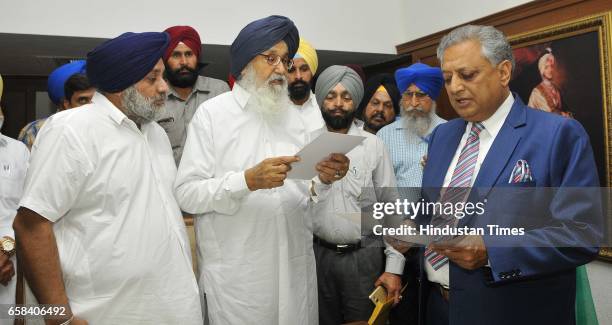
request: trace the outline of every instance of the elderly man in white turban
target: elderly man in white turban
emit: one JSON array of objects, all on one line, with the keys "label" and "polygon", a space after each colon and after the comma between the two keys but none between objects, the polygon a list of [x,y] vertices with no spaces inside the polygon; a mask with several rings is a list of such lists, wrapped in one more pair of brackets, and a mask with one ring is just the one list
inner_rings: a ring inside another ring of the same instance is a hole
[{"label": "elderly man in white turban", "polygon": [[374,307],[368,296],[376,286],[381,285],[387,289],[389,297],[399,301],[402,274],[405,260],[402,254],[380,240],[372,242],[363,237],[361,226],[342,216],[342,214],[357,213],[378,201],[394,201],[397,197],[390,188],[395,188],[396,184],[392,164],[383,142],[374,135],[360,128],[355,122],[355,114],[364,92],[363,84],[358,74],[349,67],[336,65],[328,68],[322,72],[317,81],[315,94],[328,130],[333,132],[366,137],[363,142],[347,154],[350,160],[349,172],[342,180],[333,184],[331,194],[316,206],[314,222],[315,243],[319,296],[320,324],[328,325],[359,321],[367,321]]},{"label": "elderly man in white turban", "polygon": [[[8,137],[0,133],[0,242],[0,282],[3,286],[0,290],[0,304],[15,304],[16,284],[15,274],[16,266],[14,254],[15,252],[15,236],[12,227],[13,220],[15,216],[19,201],[23,192],[23,187],[28,164],[29,152],[26,146],[21,142]],[[13,324],[13,320],[5,319],[0,319],[0,325],[4,325]],[[0,106],[0,129],[4,121],[4,117]],[[3,83],[1,75],[0,77],[0,97],[1,99],[3,88]]]},{"label": "elderly man in white turban", "polygon": [[309,325],[317,323],[316,279],[311,223],[306,214],[313,190],[319,197],[324,197],[332,182],[345,175],[349,164],[345,155],[333,155],[319,163],[318,176],[312,181],[287,179],[287,173],[298,158],[293,156],[316,135],[307,130],[296,110],[290,109],[285,72],[292,67],[292,60],[299,43],[298,30],[290,19],[280,16],[271,16],[251,23],[241,30],[231,47],[231,73],[237,79],[232,90],[205,102],[199,107],[188,129],[186,144],[178,172],[175,193],[183,211],[194,214],[199,266],[199,286],[206,295],[209,319],[212,325],[223,324]]},{"label": "elderly man in white turban", "polygon": [[548,112],[570,117],[571,113],[564,109],[561,96],[560,91],[553,82],[553,75],[556,63],[556,60],[550,48],[547,48],[547,53],[540,58],[538,62],[538,67],[542,80],[543,81],[534,88],[529,98],[528,106]]}]

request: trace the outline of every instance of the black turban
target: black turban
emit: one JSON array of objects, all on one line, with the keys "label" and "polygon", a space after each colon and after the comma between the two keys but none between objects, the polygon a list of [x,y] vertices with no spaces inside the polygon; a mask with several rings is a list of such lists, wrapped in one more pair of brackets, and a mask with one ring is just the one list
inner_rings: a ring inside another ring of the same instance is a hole
[{"label": "black turban", "polygon": [[87,55],[87,76],[94,87],[106,92],[112,93],[122,91],[141,80],[150,72],[162,56],[169,44],[169,35],[166,33],[153,32],[135,33],[128,32],[105,42],[97,47]]},{"label": "black turban", "polygon": [[288,57],[292,59],[297,51],[299,43],[299,34],[297,29],[293,22],[288,18],[283,16],[273,15],[250,23],[242,29],[232,44],[230,49],[231,73],[235,78],[239,78],[241,72],[248,63],[256,56],[269,49],[282,40],[287,44],[288,50]]},{"label": "black turban", "polygon": [[369,79],[366,83],[364,92],[364,96],[359,106],[357,111],[356,116],[362,118],[365,108],[368,104],[370,100],[380,86],[384,87],[389,95],[392,101],[395,113],[397,116],[400,112],[399,107],[399,103],[400,95],[396,83],[395,79],[392,74],[386,73],[381,73],[383,74],[378,74]]}]

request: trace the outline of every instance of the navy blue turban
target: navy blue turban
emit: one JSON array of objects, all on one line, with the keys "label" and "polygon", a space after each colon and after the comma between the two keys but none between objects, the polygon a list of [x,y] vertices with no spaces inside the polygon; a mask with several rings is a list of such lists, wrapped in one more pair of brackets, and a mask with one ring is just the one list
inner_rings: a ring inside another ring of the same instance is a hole
[{"label": "navy blue turban", "polygon": [[77,60],[61,66],[57,68],[49,75],[47,83],[47,90],[49,97],[54,104],[59,105],[61,101],[65,98],[65,84],[67,80],[71,77],[76,74],[81,74],[85,73],[86,69],[86,62],[83,60]]},{"label": "navy blue turban", "polygon": [[105,42],[97,47],[87,55],[87,76],[94,87],[106,92],[112,93],[121,91],[136,83],[145,77],[153,68],[163,55],[167,48],[169,43],[169,34],[162,32],[154,32],[134,33],[128,32]]},{"label": "navy blue turban", "polygon": [[420,90],[428,95],[431,99],[436,100],[439,95],[444,83],[443,76],[440,68],[436,67],[431,67],[422,63],[416,63],[406,68],[398,69],[395,73],[395,77],[400,94],[403,94],[410,85],[414,83]]},{"label": "navy blue turban", "polygon": [[230,49],[231,69],[231,73],[237,80],[241,72],[254,57],[269,49],[282,40],[287,44],[288,50],[288,57],[293,58],[298,49],[299,41],[299,33],[294,23],[288,18],[283,16],[273,15],[250,23],[242,29],[232,44]]}]

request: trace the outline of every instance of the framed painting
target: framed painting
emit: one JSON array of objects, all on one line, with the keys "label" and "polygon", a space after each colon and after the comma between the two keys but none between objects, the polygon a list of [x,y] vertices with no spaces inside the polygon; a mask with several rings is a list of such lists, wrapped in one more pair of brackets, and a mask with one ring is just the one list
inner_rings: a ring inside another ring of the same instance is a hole
[{"label": "framed painting", "polygon": [[[610,165],[612,161],[612,132],[610,128],[612,124],[611,43],[611,30],[612,12],[607,12],[572,21],[564,22],[533,31],[509,37],[516,63],[514,75],[509,87],[529,106],[578,120],[584,127],[589,136],[594,151],[601,187],[612,187],[612,177]],[[608,207],[606,213],[605,231],[608,239],[612,235],[612,213]],[[600,258],[612,262],[612,249],[608,247],[600,249]]]}]

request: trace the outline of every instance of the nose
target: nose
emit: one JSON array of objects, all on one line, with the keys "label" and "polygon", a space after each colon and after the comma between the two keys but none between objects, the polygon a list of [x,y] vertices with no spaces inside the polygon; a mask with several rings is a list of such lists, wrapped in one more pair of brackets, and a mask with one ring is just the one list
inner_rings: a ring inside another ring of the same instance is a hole
[{"label": "nose", "polygon": [[302,80],[302,76],[300,71],[301,70],[296,68],[295,71],[296,72],[295,76],[297,80]]},{"label": "nose", "polygon": [[343,101],[341,97],[342,96],[337,96],[334,100],[334,107],[341,108],[343,107]]},{"label": "nose", "polygon": [[169,89],[169,87],[165,79],[161,78],[160,81],[160,83],[158,87],[158,91],[160,94],[163,93],[167,93]]},{"label": "nose", "polygon": [[281,62],[275,66],[274,67],[274,71],[277,73],[281,74],[286,75],[287,71],[285,65]]},{"label": "nose", "polygon": [[412,107],[414,107],[418,105],[418,100],[415,94],[413,94],[410,98],[410,103]]},{"label": "nose", "polygon": [[187,64],[187,60],[185,55],[181,55],[179,60],[179,64],[182,66],[188,65]]},{"label": "nose", "polygon": [[450,81],[447,85],[446,87],[448,91],[452,94],[456,94],[462,91],[463,89],[463,84],[459,78],[455,78],[455,76],[451,76],[451,80]]}]

